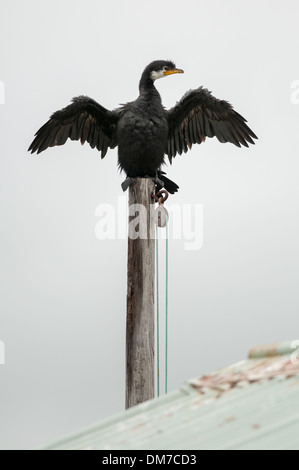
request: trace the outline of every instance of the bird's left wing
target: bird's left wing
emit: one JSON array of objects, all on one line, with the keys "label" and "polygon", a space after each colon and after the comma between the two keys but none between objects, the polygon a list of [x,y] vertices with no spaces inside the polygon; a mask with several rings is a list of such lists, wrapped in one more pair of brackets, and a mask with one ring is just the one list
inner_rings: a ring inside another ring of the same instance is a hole
[{"label": "bird's left wing", "polygon": [[191,149],[192,144],[204,142],[207,137],[212,137],[216,136],[219,141],[223,143],[228,142],[232,143],[239,147],[242,145],[248,147],[248,142],[254,144],[253,139],[257,139],[256,136],[246,124],[247,120],[234,110],[230,103],[216,98],[206,89],[201,87],[197,89],[188,91],[177,104],[167,112],[169,128],[167,152],[170,162],[177,153],[181,154]]},{"label": "bird's left wing", "polygon": [[116,140],[116,125],[119,118],[117,113],[108,110],[90,98],[84,96],[80,96],[73,99],[71,104],[65,108],[54,113],[48,121],[37,131],[36,135],[28,150],[32,153],[36,152],[39,153],[50,147],[64,144],[69,137],[72,140],[80,140],[82,144],[87,141],[92,148],[97,148],[101,153],[102,159],[107,154],[108,147],[113,148],[117,145]]}]

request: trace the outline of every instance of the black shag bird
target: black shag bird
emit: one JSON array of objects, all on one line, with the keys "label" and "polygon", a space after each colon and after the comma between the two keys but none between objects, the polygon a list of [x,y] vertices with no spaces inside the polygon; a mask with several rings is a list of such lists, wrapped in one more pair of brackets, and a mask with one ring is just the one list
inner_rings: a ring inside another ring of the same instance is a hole
[{"label": "black shag bird", "polygon": [[138,177],[152,177],[159,189],[163,187],[171,193],[178,191],[178,186],[167,178],[161,169],[167,154],[170,164],[175,156],[191,149],[192,144],[205,142],[206,137],[216,137],[221,143],[230,142],[239,147],[254,143],[256,136],[246,124],[246,119],[236,112],[228,102],[216,98],[204,87],[188,91],[174,107],[167,111],[163,106],[160,95],[154,85],[156,79],[176,73],[183,73],[183,70],[176,68],[172,61],[154,61],[147,66],[142,74],[139,85],[139,95],[137,99],[112,111],[108,110],[89,97],[81,96],[74,98],[69,106],[54,113],[48,121],[38,131],[28,151],[39,153],[52,146],[65,144],[66,139],[87,141],[92,148],[96,147],[104,158],[108,149],[118,147],[118,164],[120,169],[125,171],[127,178],[122,186],[124,190]]}]

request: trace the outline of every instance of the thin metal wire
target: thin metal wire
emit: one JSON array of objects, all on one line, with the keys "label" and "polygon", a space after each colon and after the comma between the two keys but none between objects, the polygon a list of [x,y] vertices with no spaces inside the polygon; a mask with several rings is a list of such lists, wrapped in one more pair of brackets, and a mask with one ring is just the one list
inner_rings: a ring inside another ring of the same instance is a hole
[{"label": "thin metal wire", "polygon": [[[157,342],[157,396],[160,397],[160,315],[159,300],[160,302],[159,293],[159,231],[156,225],[156,320]],[[166,217],[166,255],[165,259],[166,265],[166,271],[165,290],[166,294],[165,301],[165,395],[168,391],[168,294],[169,274],[169,270],[168,266],[169,262],[169,238],[168,221],[168,217]]]},{"label": "thin metal wire", "polygon": [[168,262],[169,258],[168,253],[168,218],[166,215],[166,287],[166,293],[165,314],[165,394],[167,394],[168,388]]},{"label": "thin metal wire", "polygon": [[160,395],[160,328],[159,307],[159,247],[158,234],[159,234],[158,230],[158,226],[156,226],[156,319],[157,341],[157,394],[158,398]]}]

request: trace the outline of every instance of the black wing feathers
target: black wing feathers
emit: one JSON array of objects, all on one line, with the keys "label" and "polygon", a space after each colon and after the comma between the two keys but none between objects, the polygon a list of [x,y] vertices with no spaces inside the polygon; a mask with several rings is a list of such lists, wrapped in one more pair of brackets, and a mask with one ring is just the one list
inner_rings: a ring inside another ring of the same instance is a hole
[{"label": "black wing feathers", "polygon": [[29,151],[39,153],[50,147],[57,145],[63,145],[69,137],[72,140],[81,140],[82,145],[86,140],[92,148],[97,148],[101,153],[102,159],[106,154],[108,147],[113,148],[117,145],[116,140],[116,126],[118,119],[117,114],[106,109],[90,98],[82,96],[72,99],[72,104],[61,110],[55,112],[51,117],[48,122],[41,127],[36,134],[35,138],[29,148]]},{"label": "black wing feathers", "polygon": [[204,142],[207,137],[213,138],[215,135],[219,141],[223,143],[229,142],[239,147],[242,145],[248,147],[248,143],[254,144],[253,139],[257,139],[256,135],[253,133],[246,123],[246,119],[236,112],[228,102],[214,98],[207,89],[201,87],[196,90],[192,90],[186,93],[180,101],[172,108],[167,112],[168,116],[169,130],[167,153],[170,161],[177,153],[181,154],[191,148],[192,144]]}]

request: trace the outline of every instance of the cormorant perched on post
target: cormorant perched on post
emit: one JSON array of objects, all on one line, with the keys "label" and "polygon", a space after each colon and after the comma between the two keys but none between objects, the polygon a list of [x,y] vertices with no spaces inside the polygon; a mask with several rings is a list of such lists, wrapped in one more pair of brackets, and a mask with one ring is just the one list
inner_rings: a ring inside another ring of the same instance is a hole
[{"label": "cormorant perched on post", "polygon": [[46,124],[39,129],[28,151],[39,153],[52,146],[64,144],[68,138],[72,140],[81,140],[82,145],[86,140],[92,148],[96,147],[104,158],[108,149],[118,147],[118,164],[120,169],[125,171],[127,178],[122,186],[124,190],[138,177],[152,177],[160,189],[163,185],[171,194],[178,190],[178,186],[167,178],[160,168],[165,162],[164,155],[166,154],[171,164],[176,154],[181,154],[191,148],[192,144],[204,142],[207,137],[217,137],[221,143],[230,142],[239,147],[254,143],[256,136],[247,125],[245,118],[238,114],[228,102],[213,97],[210,92],[202,87],[188,91],[174,107],[167,111],[162,105],[161,97],[154,85],[156,79],[176,73],[183,73],[183,70],[176,68],[172,61],[154,61],[145,68],[140,81],[138,98],[112,111],[108,110],[90,98],[83,96],[75,97],[69,106],[54,113]]}]

